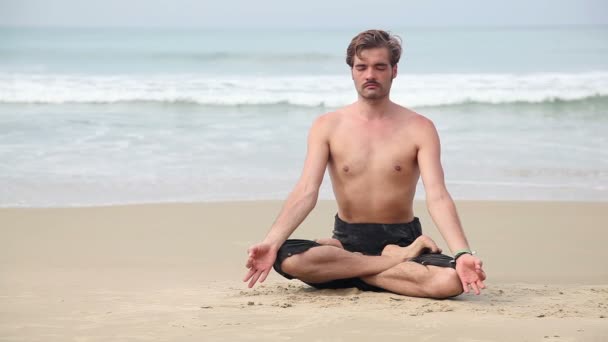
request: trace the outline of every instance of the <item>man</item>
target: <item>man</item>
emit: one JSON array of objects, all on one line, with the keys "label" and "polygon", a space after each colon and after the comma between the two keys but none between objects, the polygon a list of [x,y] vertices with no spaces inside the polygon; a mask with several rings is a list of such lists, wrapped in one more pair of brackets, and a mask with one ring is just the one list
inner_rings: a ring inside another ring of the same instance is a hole
[{"label": "man", "polygon": [[[354,37],[347,50],[347,61],[358,95],[358,100],[353,104],[318,117],[309,132],[307,153],[302,175],[263,242],[250,247],[246,267],[250,269],[244,279],[251,287],[259,280],[264,281],[273,265],[277,272],[290,279],[296,278],[318,288],[333,288],[356,287],[362,290],[389,291],[403,295],[436,298],[452,297],[473,289],[477,295],[484,286],[485,275],[481,262],[470,249],[457,215],[454,203],[446,189],[440,158],[440,143],[435,127],[430,120],[391,101],[389,95],[392,81],[397,75],[397,66],[401,53],[400,40],[386,32],[378,30],[368,30]],[[328,168],[338,206],[333,238],[314,240],[286,240],[314,208],[326,167]],[[426,192],[428,210],[456,258],[446,257],[429,237],[421,235],[420,223],[413,213],[413,201],[417,182],[421,175]]]}]

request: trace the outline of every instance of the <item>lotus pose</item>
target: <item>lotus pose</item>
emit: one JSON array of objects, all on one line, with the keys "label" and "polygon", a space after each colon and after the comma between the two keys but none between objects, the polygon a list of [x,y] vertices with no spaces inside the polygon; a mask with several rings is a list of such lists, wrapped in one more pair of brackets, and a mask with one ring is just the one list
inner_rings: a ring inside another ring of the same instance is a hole
[{"label": "lotus pose", "polygon": [[[318,117],[313,123],[309,133],[306,159],[301,176],[264,240],[249,248],[246,266],[249,270],[244,279],[252,287],[258,280],[263,283],[272,268],[288,279],[296,278],[316,288],[343,288],[354,287],[367,291],[388,291],[407,296],[445,298],[458,295],[471,289],[478,295],[484,287],[485,274],[480,260],[470,250],[453,201],[446,188],[440,157],[440,144],[436,128],[430,119],[390,101],[389,95],[392,83],[397,74],[401,50],[400,39],[384,31],[370,29],[355,36],[348,47],[346,57],[358,96],[357,102]],[[314,240],[287,239],[314,208],[326,168],[328,168],[338,208],[332,237]],[[455,257],[445,256],[432,239],[422,234],[420,222],[413,213],[413,200],[419,176],[423,181],[429,213]]]}]

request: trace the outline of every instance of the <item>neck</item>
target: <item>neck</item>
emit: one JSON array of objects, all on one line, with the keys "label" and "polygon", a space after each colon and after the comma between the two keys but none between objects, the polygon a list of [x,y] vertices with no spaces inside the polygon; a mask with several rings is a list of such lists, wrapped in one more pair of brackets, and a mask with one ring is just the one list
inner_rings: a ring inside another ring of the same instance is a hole
[{"label": "neck", "polygon": [[357,102],[358,112],[364,117],[369,120],[377,119],[381,119],[385,117],[388,113],[390,107],[392,103],[387,96],[383,98],[379,99],[367,99],[360,97]]}]

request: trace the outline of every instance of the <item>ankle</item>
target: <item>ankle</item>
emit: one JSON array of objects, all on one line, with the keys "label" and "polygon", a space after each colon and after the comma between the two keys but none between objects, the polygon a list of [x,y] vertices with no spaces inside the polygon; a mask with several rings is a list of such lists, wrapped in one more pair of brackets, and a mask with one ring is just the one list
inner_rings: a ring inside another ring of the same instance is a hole
[{"label": "ankle", "polygon": [[379,257],[384,259],[387,264],[392,265],[389,267],[395,266],[403,262],[404,261],[403,258],[395,255],[381,255]]}]

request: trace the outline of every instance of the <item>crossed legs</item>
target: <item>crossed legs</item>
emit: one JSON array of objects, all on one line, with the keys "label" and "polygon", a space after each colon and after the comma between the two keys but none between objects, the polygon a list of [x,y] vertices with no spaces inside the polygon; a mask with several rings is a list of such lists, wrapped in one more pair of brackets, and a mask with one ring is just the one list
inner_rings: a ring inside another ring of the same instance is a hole
[{"label": "crossed legs", "polygon": [[320,239],[316,241],[324,246],[311,248],[305,252],[288,257],[282,263],[282,269],[287,273],[296,278],[309,283],[320,283],[338,279],[358,277],[367,283],[398,294],[417,297],[444,298],[455,296],[463,292],[461,283],[454,269],[431,266],[426,266],[407,260],[420,254],[423,248],[429,248],[432,240],[425,236],[421,236],[411,245],[407,247],[401,247],[393,245],[388,245],[380,256],[369,256],[344,250],[338,240],[332,239]]}]

